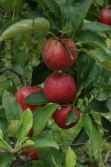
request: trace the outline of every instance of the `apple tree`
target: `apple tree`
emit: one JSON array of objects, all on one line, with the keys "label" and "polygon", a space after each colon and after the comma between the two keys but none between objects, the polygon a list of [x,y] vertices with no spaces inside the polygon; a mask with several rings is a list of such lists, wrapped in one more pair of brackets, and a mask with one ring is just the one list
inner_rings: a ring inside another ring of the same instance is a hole
[{"label": "apple tree", "polygon": [[111,161],[110,149],[111,135],[111,58],[111,2],[108,0],[9,0],[0,0],[0,167],[7,167],[70,167],[110,167]]}]

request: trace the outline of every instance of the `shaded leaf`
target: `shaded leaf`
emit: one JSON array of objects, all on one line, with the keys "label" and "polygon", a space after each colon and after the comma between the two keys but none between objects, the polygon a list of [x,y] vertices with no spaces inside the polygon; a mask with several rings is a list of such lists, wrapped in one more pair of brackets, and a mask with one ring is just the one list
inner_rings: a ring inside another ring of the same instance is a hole
[{"label": "shaded leaf", "polygon": [[85,22],[82,28],[82,30],[86,30],[95,31],[100,31],[107,32],[111,32],[111,26],[106,25],[98,22],[87,22],[86,24]]},{"label": "shaded leaf", "polygon": [[51,74],[52,72],[52,70],[51,70],[46,66],[44,62],[41,62],[37,67],[33,67],[32,80],[31,85],[37,85],[43,83],[47,76]]},{"label": "shaded leaf", "polygon": [[0,167],[9,167],[10,166],[13,159],[13,155],[11,153],[7,152],[3,153],[0,153]]},{"label": "shaded leaf", "polygon": [[99,163],[100,167],[105,167],[104,161],[102,155],[100,151],[100,155],[99,159],[100,157],[100,162]]},{"label": "shaded leaf", "polygon": [[[42,149],[37,148],[39,149],[39,154],[41,158],[42,162],[44,162],[44,163],[43,167],[46,167],[44,166],[49,167],[64,167],[61,165],[63,161],[63,157],[61,153],[62,152],[57,149],[53,148],[49,147],[51,148],[46,147],[45,149],[45,147]],[[60,166],[55,166],[58,165]]]},{"label": "shaded leaf", "polygon": [[86,145],[89,138],[86,132],[85,128],[82,128],[78,135],[76,136],[72,143],[72,147],[75,148],[79,148],[77,147],[84,145],[85,143]]},{"label": "shaded leaf", "polygon": [[97,79],[100,72],[100,68],[95,64],[91,67],[91,70],[89,67],[90,70],[87,76],[85,83],[85,91],[88,86],[89,88],[89,89],[93,87],[93,82],[94,84]]},{"label": "shaded leaf", "polygon": [[44,0],[44,2],[55,15],[60,19],[61,13],[60,12],[60,8],[58,4],[57,4],[55,0]]},{"label": "shaded leaf", "polygon": [[89,46],[90,45],[96,47],[98,47],[107,52],[108,52],[107,46],[103,39],[99,36],[101,35],[99,35],[95,32],[87,30],[88,31],[81,31],[78,36],[78,39],[81,43],[86,44]]},{"label": "shaded leaf", "polygon": [[88,54],[92,59],[96,61],[96,63],[101,65],[106,68],[106,69],[111,70],[111,56],[109,50],[107,53],[104,51],[100,49],[92,49],[94,50],[90,50],[87,52],[87,56]]},{"label": "shaded leaf", "polygon": [[105,102],[104,101],[100,101],[94,100],[87,106],[87,108],[96,112],[105,113],[109,112],[108,108],[107,107]]},{"label": "shaded leaf", "polygon": [[0,0],[0,4],[4,9],[8,11],[12,11],[18,4],[19,6],[21,1],[22,3],[22,0],[9,0],[11,1],[5,0]]},{"label": "shaded leaf", "polygon": [[106,130],[107,130],[111,129],[111,122],[109,120],[102,116],[101,119],[102,127]]},{"label": "shaded leaf", "polygon": [[70,125],[72,123],[77,120],[77,115],[74,113],[74,109],[73,106],[68,114],[68,119],[66,125]]},{"label": "shaded leaf", "polygon": [[0,129],[2,129],[4,136],[5,138],[7,135],[7,130],[8,124],[6,120],[6,119],[1,118],[0,121]]},{"label": "shaded leaf", "polygon": [[102,91],[100,93],[99,91],[95,98],[96,100],[100,101],[104,101],[108,99],[108,92]]},{"label": "shaded leaf", "polygon": [[111,98],[110,98],[106,100],[106,105],[109,111],[111,112]]},{"label": "shaded leaf", "polygon": [[36,105],[43,104],[49,102],[49,100],[45,97],[44,92],[39,92],[41,93],[33,93],[26,97],[24,101],[24,103],[32,105]]},{"label": "shaded leaf", "polygon": [[71,22],[74,28],[74,32],[75,31],[79,28],[83,21],[93,1],[91,0],[80,0],[76,1],[63,1],[63,3],[61,3],[61,9],[62,17],[66,19],[69,19]]}]

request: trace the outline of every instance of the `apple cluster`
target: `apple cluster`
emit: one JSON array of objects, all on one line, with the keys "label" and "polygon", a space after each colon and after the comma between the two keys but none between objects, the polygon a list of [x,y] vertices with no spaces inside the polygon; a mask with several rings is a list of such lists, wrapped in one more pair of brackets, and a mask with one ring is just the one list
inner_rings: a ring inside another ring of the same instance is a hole
[{"label": "apple cluster", "polygon": [[72,108],[72,105],[70,104],[75,96],[77,91],[77,86],[75,78],[65,72],[64,71],[68,69],[75,61],[77,56],[77,49],[75,43],[71,40],[60,38],[56,39],[50,38],[44,45],[42,51],[42,57],[44,62],[47,66],[49,68],[55,71],[54,72],[54,73],[48,76],[45,81],[44,84],[44,92],[46,97],[52,102],[60,103],[61,105],[55,112],[53,115],[53,117],[57,125],[61,128],[66,129],[71,128],[76,125],[79,119],[80,115],[79,111],[78,111],[77,107],[74,107],[73,110],[74,115],[76,115],[76,120],[74,120],[71,124],[67,125],[68,115]]},{"label": "apple cluster", "polygon": [[[28,107],[33,113],[33,111],[42,106],[36,105],[31,105],[24,103],[24,99],[29,95],[33,93],[39,93],[43,91],[45,95],[50,102],[59,103],[60,107],[54,112],[53,117],[54,120],[57,125],[61,128],[66,129],[74,127],[78,122],[80,117],[80,113],[76,106],[74,108],[71,103],[77,92],[77,86],[75,78],[69,74],[65,73],[64,71],[68,69],[75,61],[77,56],[77,51],[75,43],[71,40],[65,39],[56,39],[50,38],[52,39],[47,40],[43,47],[42,52],[42,56],[44,63],[51,69],[55,71],[52,74],[48,76],[44,82],[44,90],[39,86],[23,86],[18,89],[15,95],[18,102],[21,106],[24,112]],[[36,150],[32,149],[28,149],[27,151],[26,149],[26,155],[30,157],[34,160],[34,159],[38,159],[38,155]],[[71,110],[76,117],[72,123],[68,124],[67,123],[68,118],[68,114]],[[28,135],[31,137],[33,134],[33,129],[31,129]]]},{"label": "apple cluster", "polygon": [[[42,57],[44,62],[48,68],[54,71],[51,75],[48,76],[44,82],[44,90],[39,86],[23,86],[18,89],[15,95],[18,102],[21,106],[24,112],[28,107],[32,112],[38,108],[42,106],[40,105],[31,105],[24,103],[24,99],[29,95],[33,93],[39,93],[43,91],[45,95],[50,102],[59,103],[60,107],[54,112],[53,117],[53,118],[55,122],[60,128],[67,129],[74,127],[78,122],[80,117],[80,113],[77,107],[72,105],[73,100],[76,95],[77,91],[77,86],[76,79],[65,71],[69,68],[75,63],[77,55],[77,49],[75,44],[74,41],[68,39],[62,38],[57,38],[51,38],[47,40],[43,47],[42,52]],[[111,10],[106,8],[102,8],[100,11],[100,15],[97,21],[104,24],[111,26]],[[29,149],[25,151],[26,156],[30,157],[33,161],[39,159],[38,153],[37,150],[33,149]],[[70,111],[72,111],[72,115],[73,113],[76,118],[72,123],[68,124],[67,123]],[[28,135],[30,138],[33,134],[33,129],[31,129]]]},{"label": "apple cluster", "polygon": [[[72,101],[76,94],[77,90],[77,86],[75,78],[69,74],[65,72],[64,71],[68,69],[75,61],[77,56],[77,51],[75,43],[71,40],[65,39],[56,39],[50,38],[52,39],[47,40],[43,47],[42,52],[42,56],[44,63],[51,69],[55,72],[48,76],[44,82],[44,94],[50,102],[60,103],[60,107],[57,109],[53,115],[53,117],[57,125],[61,128],[67,129],[72,127],[75,126],[79,119],[80,115],[79,111],[78,111],[77,107],[74,107],[73,110],[74,115],[76,115],[77,119],[69,125],[67,125],[68,115],[68,114],[72,108],[72,104],[71,106]],[[39,86],[25,86],[19,88],[15,95],[18,102],[21,106],[23,110],[27,109],[28,108],[32,111],[33,111],[39,107],[41,107],[37,105],[33,105],[25,104],[24,101],[25,98],[32,93],[38,93],[42,91],[43,91],[43,89]],[[31,132],[29,134],[31,137]]]}]

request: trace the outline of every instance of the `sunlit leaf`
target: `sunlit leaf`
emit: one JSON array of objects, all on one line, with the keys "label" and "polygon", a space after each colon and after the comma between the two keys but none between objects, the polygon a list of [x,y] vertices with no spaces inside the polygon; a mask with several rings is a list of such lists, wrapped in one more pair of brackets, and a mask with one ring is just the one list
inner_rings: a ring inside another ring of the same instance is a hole
[{"label": "sunlit leaf", "polygon": [[5,90],[3,95],[2,100],[3,106],[5,110],[7,121],[13,120],[16,119],[20,119],[20,118],[22,111],[21,107],[20,106],[17,102],[15,97],[9,92]]},{"label": "sunlit leaf", "polygon": [[33,123],[33,116],[31,111],[29,110],[31,109],[28,109],[26,110],[22,113],[20,126],[16,133],[17,137],[20,137],[18,138],[22,139],[27,136],[29,132],[32,127]]},{"label": "sunlit leaf", "polygon": [[41,129],[42,131],[45,127],[47,123],[57,108],[58,106],[58,104],[49,103],[48,105],[47,103],[47,105],[36,110],[35,109],[34,118],[34,124],[33,128],[34,132],[34,135],[36,135],[41,132]]},{"label": "sunlit leaf", "polygon": [[31,32],[41,32],[46,31],[50,28],[50,24],[48,20],[44,18],[40,17],[37,18],[33,20],[31,19],[27,19],[21,20],[19,21],[14,23],[8,27],[7,28],[7,29],[2,32],[0,36],[0,41],[1,41],[12,38],[19,35],[23,35],[24,33]]},{"label": "sunlit leaf", "polygon": [[76,165],[76,156],[75,152],[70,148],[72,147],[69,147],[66,153],[66,161],[65,159],[66,163],[66,167],[75,167]]}]

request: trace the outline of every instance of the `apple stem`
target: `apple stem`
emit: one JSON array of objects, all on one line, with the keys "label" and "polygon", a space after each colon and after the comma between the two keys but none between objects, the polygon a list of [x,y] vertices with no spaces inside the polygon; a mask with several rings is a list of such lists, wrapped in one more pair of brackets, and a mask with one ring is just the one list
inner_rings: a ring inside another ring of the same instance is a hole
[{"label": "apple stem", "polygon": [[59,39],[53,32],[49,31],[47,32],[52,35],[56,40],[60,40]]},{"label": "apple stem", "polygon": [[48,31],[48,33],[52,35],[55,39],[59,41],[69,54],[70,58],[73,60],[74,59],[72,53],[71,52],[71,48],[66,46],[64,42],[53,33],[54,32]]},{"label": "apple stem", "polygon": [[83,90],[83,86],[82,85],[79,89],[77,94],[73,102],[73,108],[75,104],[82,91]]}]

